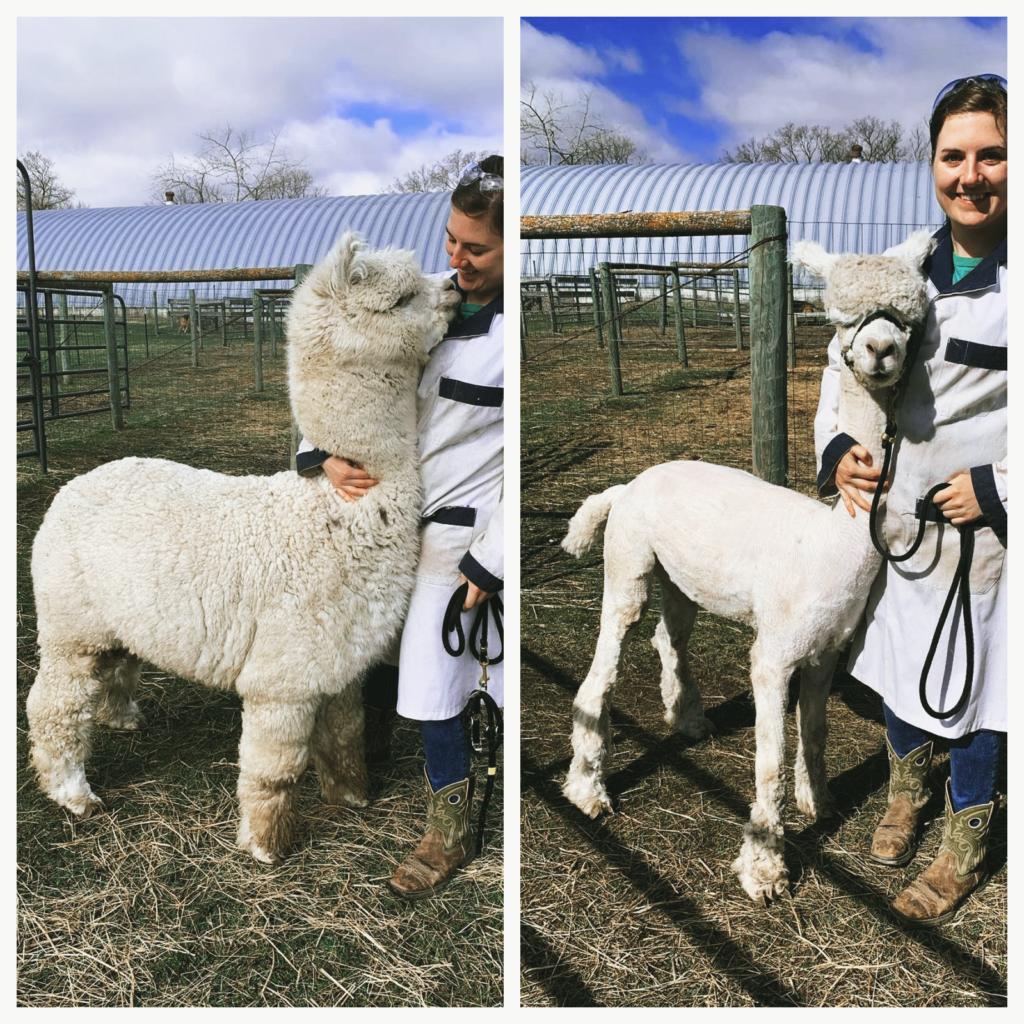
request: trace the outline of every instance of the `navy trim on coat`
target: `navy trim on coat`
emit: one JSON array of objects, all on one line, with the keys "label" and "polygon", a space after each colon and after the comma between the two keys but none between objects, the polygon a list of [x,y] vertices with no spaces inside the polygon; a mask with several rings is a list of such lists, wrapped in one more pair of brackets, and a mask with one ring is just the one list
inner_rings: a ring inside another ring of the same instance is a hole
[{"label": "navy trim on coat", "polygon": [[316,470],[320,469],[322,465],[327,459],[331,457],[331,453],[315,448],[309,451],[296,453],[296,470],[298,474],[303,475],[311,474]]},{"label": "navy trim on coat", "polygon": [[469,506],[444,506],[427,516],[421,516],[421,526],[432,522],[441,524],[472,528],[475,524],[477,515],[477,509]]},{"label": "navy trim on coat", "polygon": [[503,403],[503,387],[479,385],[442,376],[439,385],[439,391],[440,397],[460,403],[485,407],[500,408]]},{"label": "navy trim on coat", "polygon": [[822,454],[822,464],[817,480],[817,488],[822,497],[831,497],[839,492],[832,479],[838,464],[849,450],[860,442],[844,432],[839,432],[830,441]]},{"label": "navy trim on coat", "polygon": [[938,245],[925,264],[925,270],[930,280],[941,295],[967,293],[996,285],[999,265],[1007,266],[1007,243],[1006,239],[982,260],[980,264],[972,270],[956,284],[952,284],[953,268],[953,249],[950,224],[948,220],[932,237],[938,239]]},{"label": "navy trim on coat", "polygon": [[998,495],[995,482],[994,467],[990,464],[971,468],[970,472],[976,498],[983,514],[986,523],[992,528],[1003,547],[1007,548],[1007,514],[1006,509]]},{"label": "navy trim on coat", "polygon": [[476,586],[484,592],[493,593],[503,590],[503,580],[495,576],[480,564],[470,552],[466,552],[459,564],[459,571]]},{"label": "navy trim on coat", "polygon": [[[460,323],[450,325],[449,329],[445,336],[445,340],[453,338],[482,336],[488,334],[494,315],[503,314],[503,293],[468,318]],[[452,282],[457,282],[457,273],[451,277]],[[460,294],[466,294],[459,289]]]},{"label": "navy trim on coat", "polygon": [[990,370],[1007,371],[1007,347],[993,346],[958,339],[950,338],[947,343],[945,354],[946,361],[967,366]]}]

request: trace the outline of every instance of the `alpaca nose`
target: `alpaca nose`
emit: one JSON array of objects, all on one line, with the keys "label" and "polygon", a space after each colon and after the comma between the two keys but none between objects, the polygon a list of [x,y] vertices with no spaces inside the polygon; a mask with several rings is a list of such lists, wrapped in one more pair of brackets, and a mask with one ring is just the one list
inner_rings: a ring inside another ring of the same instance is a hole
[{"label": "alpaca nose", "polygon": [[882,361],[888,356],[892,355],[895,347],[893,341],[883,340],[872,342],[868,342],[866,346],[868,352],[875,357],[876,361]]}]

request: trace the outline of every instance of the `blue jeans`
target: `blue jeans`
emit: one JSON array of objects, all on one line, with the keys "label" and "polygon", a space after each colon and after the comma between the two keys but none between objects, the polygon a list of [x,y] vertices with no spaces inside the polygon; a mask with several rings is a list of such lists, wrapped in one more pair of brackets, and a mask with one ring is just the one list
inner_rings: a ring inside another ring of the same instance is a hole
[{"label": "blue jeans", "polygon": [[[1001,765],[1005,763],[1006,733],[987,730],[980,730],[955,739],[949,739],[951,768],[951,795],[954,812],[988,803],[995,797],[997,776]],[[929,740],[936,740],[935,736],[901,720],[883,703],[888,739],[898,756],[903,757]]]},{"label": "blue jeans", "polygon": [[[447,720],[437,721],[420,721],[420,727],[426,761],[427,774],[434,792],[453,783],[466,779],[470,773],[470,749],[469,734],[461,714]],[[397,667],[379,663],[368,670],[363,680],[363,700],[366,705],[384,710],[394,710],[397,706],[399,678]]]}]

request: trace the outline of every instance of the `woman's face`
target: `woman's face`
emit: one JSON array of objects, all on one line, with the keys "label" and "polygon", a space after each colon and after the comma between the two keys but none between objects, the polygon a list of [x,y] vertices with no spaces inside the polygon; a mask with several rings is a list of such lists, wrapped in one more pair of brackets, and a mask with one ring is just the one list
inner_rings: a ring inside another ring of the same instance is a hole
[{"label": "woman's face", "polygon": [[1005,237],[1007,220],[1007,153],[1006,140],[998,128],[994,116],[986,112],[952,114],[946,119],[937,138],[933,169],[937,200],[951,222],[954,248],[958,255],[985,256]]},{"label": "woman's face", "polygon": [[484,305],[503,292],[503,238],[494,232],[484,217],[471,217],[452,207],[447,225],[446,251],[450,257],[450,266],[458,272],[458,285],[465,293],[467,302]]}]

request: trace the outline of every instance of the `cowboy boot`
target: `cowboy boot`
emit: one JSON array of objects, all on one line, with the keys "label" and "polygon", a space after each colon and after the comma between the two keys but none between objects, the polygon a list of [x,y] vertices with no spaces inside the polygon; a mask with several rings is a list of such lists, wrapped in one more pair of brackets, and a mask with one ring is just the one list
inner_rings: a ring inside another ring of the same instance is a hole
[{"label": "cowboy boot", "polygon": [[393,893],[407,900],[417,900],[429,896],[447,885],[458,867],[468,864],[476,854],[474,830],[470,819],[475,782],[474,775],[443,788],[434,794],[425,771],[428,800],[427,828],[423,838],[417,847],[397,869],[387,884]]},{"label": "cowboy boot", "polygon": [[929,740],[900,759],[886,737],[890,769],[888,809],[875,831],[869,855],[871,859],[886,866],[899,867],[909,862],[915,856],[919,815],[932,795],[925,784],[931,760],[933,743]]},{"label": "cowboy boot", "polygon": [[893,905],[893,913],[907,926],[936,926],[952,919],[961,903],[986,880],[988,875],[985,863],[988,833],[998,801],[953,812],[949,783],[947,779],[945,824],[942,842],[935,860],[899,895]]},{"label": "cowboy boot", "polygon": [[391,747],[397,715],[397,711],[375,708],[364,704],[364,737],[365,759],[368,764],[381,764],[390,761]]}]

